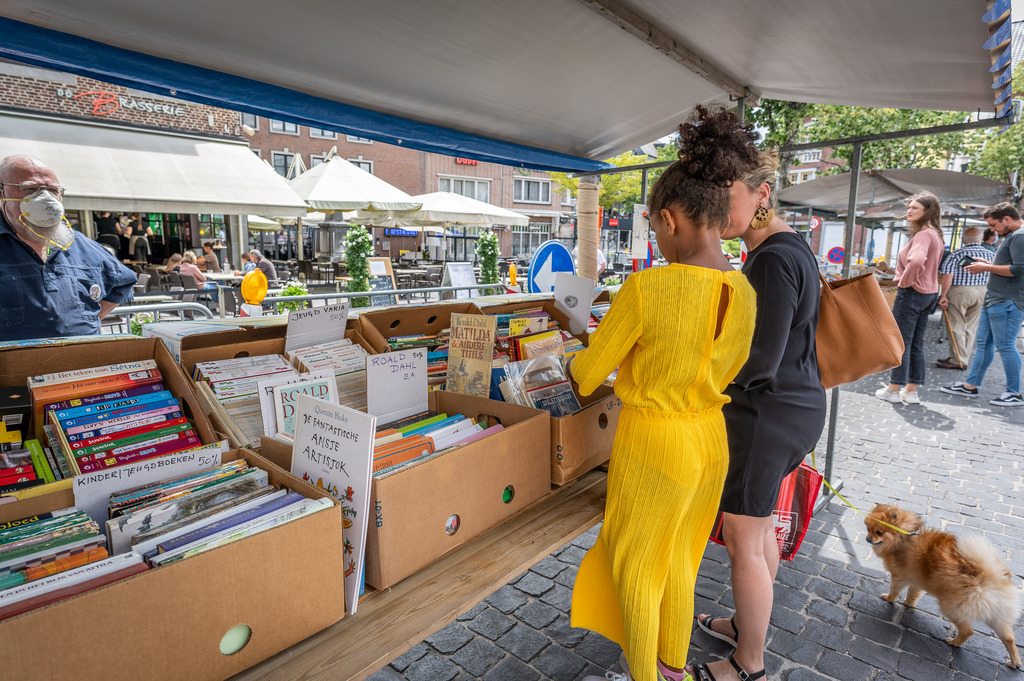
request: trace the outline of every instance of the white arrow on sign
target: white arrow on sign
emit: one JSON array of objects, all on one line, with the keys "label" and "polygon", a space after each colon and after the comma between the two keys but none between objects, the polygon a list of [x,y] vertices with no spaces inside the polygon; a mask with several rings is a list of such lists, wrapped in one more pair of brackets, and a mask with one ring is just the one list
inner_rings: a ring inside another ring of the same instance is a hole
[{"label": "white arrow on sign", "polygon": [[533,278],[534,283],[538,289],[534,292],[549,292],[553,290],[555,283],[555,274],[552,269],[553,252],[549,252],[548,256],[540,267],[537,273]]}]

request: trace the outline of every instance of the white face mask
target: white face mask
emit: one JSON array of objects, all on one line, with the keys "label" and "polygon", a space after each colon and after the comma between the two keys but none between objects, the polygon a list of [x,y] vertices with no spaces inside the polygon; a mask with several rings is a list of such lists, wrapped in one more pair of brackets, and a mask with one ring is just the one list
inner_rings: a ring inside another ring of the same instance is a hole
[{"label": "white face mask", "polygon": [[21,225],[28,230],[38,242],[51,244],[63,250],[67,249],[73,241],[74,233],[64,218],[64,208],[61,200],[46,188],[42,188],[34,193],[22,199],[4,199],[4,201],[18,201],[20,212],[17,217]]}]

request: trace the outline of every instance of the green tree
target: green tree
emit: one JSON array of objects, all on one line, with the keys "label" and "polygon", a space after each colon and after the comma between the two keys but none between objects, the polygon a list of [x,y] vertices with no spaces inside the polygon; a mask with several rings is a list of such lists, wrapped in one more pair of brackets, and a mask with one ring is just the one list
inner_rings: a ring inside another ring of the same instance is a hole
[{"label": "green tree", "polygon": [[[601,175],[601,189],[599,195],[599,204],[607,210],[611,209],[615,203],[620,203],[625,210],[631,210],[633,205],[641,202],[641,171],[631,171],[623,173]],[[551,172],[551,178],[562,191],[568,190],[573,197],[577,196],[579,177],[569,177],[567,173]],[[605,161],[617,166],[626,166],[639,165],[651,162],[648,156],[626,152]]]},{"label": "green tree", "polygon": [[[349,291],[357,292],[369,290],[369,279],[368,258],[372,256],[373,250],[372,238],[366,228],[362,226],[354,226],[349,228],[345,236],[346,248],[345,258],[351,280],[348,286]],[[352,298],[352,307],[369,307],[369,298]]]},{"label": "green tree", "polygon": [[[762,148],[778,148],[806,141],[805,121],[812,113],[815,105],[806,103],[766,99],[761,101],[760,105],[749,110],[746,120],[764,131],[764,137],[761,144]],[[800,163],[793,152],[781,153],[779,170],[780,188],[784,188],[790,185],[790,166]]]}]

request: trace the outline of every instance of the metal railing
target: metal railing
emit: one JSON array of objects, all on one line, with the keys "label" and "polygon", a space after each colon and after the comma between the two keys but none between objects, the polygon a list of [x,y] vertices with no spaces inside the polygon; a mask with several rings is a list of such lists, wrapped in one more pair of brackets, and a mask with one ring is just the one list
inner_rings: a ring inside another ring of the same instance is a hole
[{"label": "metal railing", "polygon": [[206,306],[200,303],[179,301],[175,302],[150,303],[134,305],[124,305],[115,307],[107,316],[125,316],[129,322],[130,318],[134,314],[145,313],[178,312],[181,318],[183,312],[201,313],[205,318],[211,319],[215,318],[215,314]]},{"label": "metal railing", "polygon": [[261,304],[273,304],[281,302],[301,302],[319,300],[336,300],[356,298],[366,298],[382,296],[394,296],[397,302],[399,296],[425,295],[433,293],[454,293],[461,290],[495,290],[503,292],[505,287],[502,283],[495,284],[483,284],[437,287],[363,291],[355,292],[351,291],[310,294],[295,296],[267,296]]}]

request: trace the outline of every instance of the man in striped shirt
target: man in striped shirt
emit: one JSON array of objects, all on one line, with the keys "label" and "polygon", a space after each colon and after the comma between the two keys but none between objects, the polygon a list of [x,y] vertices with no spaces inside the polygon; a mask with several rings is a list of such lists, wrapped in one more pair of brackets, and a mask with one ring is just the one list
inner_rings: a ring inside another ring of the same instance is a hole
[{"label": "man in striped shirt", "polygon": [[947,312],[951,330],[951,343],[955,344],[957,352],[951,351],[950,356],[937,362],[939,368],[963,370],[967,368],[967,362],[973,345],[989,277],[987,272],[972,274],[963,268],[962,262],[972,262],[976,259],[992,262],[994,254],[982,245],[982,229],[973,226],[963,232],[963,246],[947,255],[940,264],[941,286],[938,307]]}]

